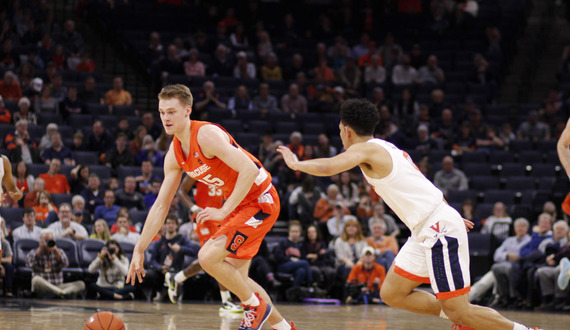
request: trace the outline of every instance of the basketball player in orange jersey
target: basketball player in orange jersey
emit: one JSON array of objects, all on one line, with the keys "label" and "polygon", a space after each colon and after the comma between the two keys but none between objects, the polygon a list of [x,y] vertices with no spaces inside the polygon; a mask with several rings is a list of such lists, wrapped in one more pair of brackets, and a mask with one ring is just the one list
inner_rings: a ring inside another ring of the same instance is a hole
[{"label": "basketball player in orange jersey", "polygon": [[[557,152],[561,163],[568,177],[570,178],[570,118],[567,123],[565,128],[562,133],[557,144]],[[567,287],[570,280],[570,260],[567,258],[563,258],[560,262],[561,270],[557,280],[560,289],[565,290]],[[565,199],[562,204],[562,209],[566,214],[570,214],[570,193]]]},{"label": "basketball player in orange jersey", "polygon": [[[7,193],[13,200],[20,200],[23,196],[23,191],[24,187],[18,189],[15,183],[12,173],[12,167],[10,162],[8,158],[4,155],[0,155],[1,159],[0,164],[0,205],[7,197]],[[1,239],[0,242],[0,255],[2,254],[2,250]],[[7,192],[3,192],[3,187],[6,187]]]},{"label": "basketball player in orange jersey", "polygon": [[[221,208],[224,202],[222,190],[214,185],[207,185],[188,176],[185,176],[178,190],[177,195],[186,206],[195,214],[207,207]],[[165,274],[165,284],[168,288],[168,295],[171,302],[176,303],[179,289],[186,279],[196,275],[203,270],[197,258],[189,266],[175,274],[169,273]],[[194,230],[198,236],[201,247],[219,228],[219,222],[210,221],[206,221],[202,223],[194,223]],[[244,308],[231,302],[231,295],[228,289],[219,282],[222,305],[219,310],[222,313],[226,312],[233,313],[242,313]],[[195,204],[188,194],[194,185],[196,185],[196,191],[194,195]]]},{"label": "basketball player in orange jersey", "polygon": [[164,221],[170,205],[179,185],[183,171],[196,180],[219,187],[223,191],[225,202],[221,208],[208,207],[198,213],[196,222],[216,221],[221,223],[220,229],[201,247],[198,257],[203,269],[239,297],[244,307],[244,315],[239,329],[247,330],[260,329],[267,319],[276,330],[288,330],[292,328],[272,305],[269,297],[262,287],[248,277],[249,266],[252,258],[257,252],[264,237],[277,219],[280,209],[278,193],[271,183],[271,177],[256,158],[240,147],[226,131],[214,124],[190,119],[193,100],[192,95],[186,86],[177,84],[164,87],[158,96],[160,117],[166,133],[174,137],[165,158],[163,183],[155,203],[151,208],[140,237],[135,246],[127,279],[131,283],[141,282],[145,274],[143,265],[144,259],[144,252]]},{"label": "basketball player in orange jersey", "polygon": [[[374,131],[380,117],[375,105],[364,99],[352,99],[343,103],[340,110],[341,120],[339,126],[341,140],[346,151],[334,157],[301,161],[286,147],[277,148],[289,168],[317,176],[330,176],[359,166],[365,179],[411,231],[411,236],[397,255],[381,288],[381,296],[385,304],[412,312],[448,318],[455,322],[452,329],[529,330],[526,326],[510,321],[492,309],[469,304],[468,293],[470,289],[469,252],[466,226],[472,228],[472,223],[463,219],[458,213],[446,203],[441,192],[421,173],[408,154],[391,143],[374,137]],[[415,289],[423,283],[430,283],[435,295]]]}]

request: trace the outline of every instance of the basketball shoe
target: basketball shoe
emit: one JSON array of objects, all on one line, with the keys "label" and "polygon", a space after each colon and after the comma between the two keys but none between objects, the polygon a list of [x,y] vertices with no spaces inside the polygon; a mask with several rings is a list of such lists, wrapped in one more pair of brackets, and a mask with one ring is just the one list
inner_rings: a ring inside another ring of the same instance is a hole
[{"label": "basketball shoe", "polygon": [[167,288],[169,300],[174,304],[177,302],[178,294],[178,284],[175,282],[173,273],[167,272],[165,275],[165,280],[164,284]]},{"label": "basketball shoe", "polygon": [[562,258],[560,261],[561,270],[557,280],[558,287],[562,290],[566,289],[569,283],[570,279],[570,260],[567,258]]},{"label": "basketball shoe", "polygon": [[[291,326],[290,330],[296,330],[295,326],[293,322],[290,322],[290,328]],[[272,330],[275,330],[273,327]]]},{"label": "basketball shoe", "polygon": [[219,312],[222,313],[242,313],[244,312],[244,308],[241,305],[235,304],[230,300],[223,302],[222,306],[219,308]]},{"label": "basketball shoe", "polygon": [[244,305],[244,315],[240,326],[238,330],[256,330],[261,329],[264,323],[267,319],[272,311],[272,307],[261,298],[258,293],[254,293],[257,297],[260,303],[258,306],[250,306]]}]

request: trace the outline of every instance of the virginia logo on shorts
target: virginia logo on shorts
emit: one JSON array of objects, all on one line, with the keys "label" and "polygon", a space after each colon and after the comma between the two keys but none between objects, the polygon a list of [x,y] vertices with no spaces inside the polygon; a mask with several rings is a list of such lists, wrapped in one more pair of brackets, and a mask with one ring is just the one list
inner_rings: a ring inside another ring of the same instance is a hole
[{"label": "virginia logo on shorts", "polygon": [[240,231],[236,231],[236,232],[230,243],[227,248],[228,251],[233,254],[237,254],[237,251],[242,244],[248,239],[248,236],[244,235],[245,234],[238,232]]},{"label": "virginia logo on shorts", "polygon": [[439,222],[437,222],[437,223],[431,226],[430,227],[430,228],[439,233],[440,231],[439,226]]}]

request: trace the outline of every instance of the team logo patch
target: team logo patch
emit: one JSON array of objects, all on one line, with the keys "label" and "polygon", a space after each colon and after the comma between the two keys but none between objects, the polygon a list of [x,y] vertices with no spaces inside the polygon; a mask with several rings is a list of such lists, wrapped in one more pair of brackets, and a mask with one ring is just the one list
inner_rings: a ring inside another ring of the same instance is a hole
[{"label": "team logo patch", "polygon": [[430,228],[439,233],[440,231],[439,226],[439,222],[437,222],[437,223],[431,226],[430,227]]},{"label": "team logo patch", "polygon": [[235,255],[237,254],[237,251],[242,244],[248,239],[248,236],[244,235],[244,234],[239,232],[237,230],[234,236],[230,242],[226,250]]},{"label": "team logo patch", "polygon": [[198,152],[194,152],[194,157],[196,158],[200,157],[199,156]]}]

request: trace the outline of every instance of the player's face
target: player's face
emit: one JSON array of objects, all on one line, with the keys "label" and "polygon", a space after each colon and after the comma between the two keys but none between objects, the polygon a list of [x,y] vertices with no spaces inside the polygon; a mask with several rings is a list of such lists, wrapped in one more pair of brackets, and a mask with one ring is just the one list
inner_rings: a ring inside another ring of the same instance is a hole
[{"label": "player's face", "polygon": [[347,134],[347,128],[341,121],[339,124],[340,136],[344,149],[348,149],[350,147],[350,143]]},{"label": "player's face", "polygon": [[188,120],[191,112],[191,107],[185,107],[181,104],[179,100],[175,98],[170,99],[163,99],[159,100],[159,107],[160,117],[165,130],[167,134],[171,135],[175,134],[185,127],[185,120]]}]

